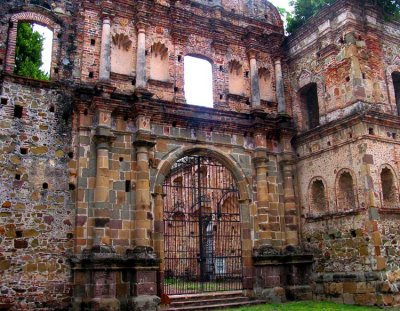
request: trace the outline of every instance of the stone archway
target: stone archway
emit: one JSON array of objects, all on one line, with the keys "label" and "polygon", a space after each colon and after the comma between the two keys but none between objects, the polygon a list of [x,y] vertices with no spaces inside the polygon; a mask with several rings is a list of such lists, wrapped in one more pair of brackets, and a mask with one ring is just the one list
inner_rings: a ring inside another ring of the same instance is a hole
[{"label": "stone archway", "polygon": [[[161,260],[159,279],[159,294],[164,294],[164,289],[163,285],[166,271],[165,262],[166,253],[165,250],[165,234],[164,211],[166,193],[163,188],[164,183],[166,179],[176,163],[181,159],[188,157],[207,157],[219,163],[232,177],[236,184],[237,196],[236,200],[237,204],[238,217],[238,227],[241,244],[240,263],[242,267],[241,276],[241,284],[240,289],[247,289],[252,288],[252,252],[251,229],[249,205],[250,199],[249,184],[240,166],[227,155],[220,151],[212,148],[196,147],[187,147],[176,150],[160,162],[154,182],[151,186],[153,193],[153,202],[155,219],[154,220],[154,234],[153,243],[154,249]],[[176,215],[177,219],[184,216],[182,213]],[[213,287],[208,287],[209,292]],[[207,231],[207,226],[204,230]]]}]

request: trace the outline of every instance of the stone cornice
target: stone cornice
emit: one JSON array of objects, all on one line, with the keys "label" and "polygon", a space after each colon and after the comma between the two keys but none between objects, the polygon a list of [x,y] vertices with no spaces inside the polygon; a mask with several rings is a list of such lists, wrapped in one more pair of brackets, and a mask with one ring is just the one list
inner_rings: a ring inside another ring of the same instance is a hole
[{"label": "stone cornice", "polygon": [[[384,126],[388,126],[393,128],[400,129],[400,117],[388,114],[375,111],[368,111],[360,113],[355,113],[347,117],[326,124],[313,129],[304,133],[298,135],[295,139],[295,144],[299,145],[316,140],[318,140],[322,137],[326,137],[344,129],[348,128],[362,122]],[[377,139],[381,139],[378,135],[373,137]]]}]

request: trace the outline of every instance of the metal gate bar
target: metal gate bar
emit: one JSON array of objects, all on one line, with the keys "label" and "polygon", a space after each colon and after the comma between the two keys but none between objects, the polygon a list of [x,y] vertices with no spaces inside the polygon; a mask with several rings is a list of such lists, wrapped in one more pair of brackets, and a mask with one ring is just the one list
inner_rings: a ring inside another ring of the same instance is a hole
[{"label": "metal gate bar", "polygon": [[235,290],[242,289],[242,261],[241,250],[240,217],[237,187],[232,175],[223,165],[210,157],[204,156],[187,156],[176,162],[164,183],[164,231],[165,269],[164,290],[165,294],[183,294]]}]

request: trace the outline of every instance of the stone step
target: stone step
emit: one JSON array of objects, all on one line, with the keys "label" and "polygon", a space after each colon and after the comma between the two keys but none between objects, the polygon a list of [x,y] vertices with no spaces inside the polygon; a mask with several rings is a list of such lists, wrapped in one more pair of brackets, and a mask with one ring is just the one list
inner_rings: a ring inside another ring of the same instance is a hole
[{"label": "stone step", "polygon": [[239,297],[243,297],[243,291],[241,290],[236,290],[232,291],[211,292],[203,293],[174,295],[170,295],[168,296],[171,302],[174,301],[178,301],[197,300],[215,298],[220,298]]},{"label": "stone step", "polygon": [[214,305],[219,304],[217,305],[228,303],[242,302],[246,302],[250,300],[246,297],[240,296],[236,296],[238,297],[211,297],[207,299],[192,299],[171,301],[170,307],[192,306],[205,305]]},{"label": "stone step", "polygon": [[254,305],[263,304],[266,302],[259,300],[249,300],[241,302],[225,303],[210,305],[192,306],[170,307],[166,309],[163,309],[163,311],[193,311],[212,310],[219,310],[227,308],[231,308],[247,306]]}]

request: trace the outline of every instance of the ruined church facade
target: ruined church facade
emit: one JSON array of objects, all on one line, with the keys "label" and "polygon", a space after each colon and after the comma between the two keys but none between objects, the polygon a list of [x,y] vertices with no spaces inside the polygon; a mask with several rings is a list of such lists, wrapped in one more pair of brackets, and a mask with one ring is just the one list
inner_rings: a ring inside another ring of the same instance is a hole
[{"label": "ruined church facade", "polygon": [[[0,306],[12,310],[157,310],[170,294],[185,294],[180,284],[209,284],[208,291],[238,289],[245,295],[271,301],[314,299],[365,305],[400,305],[400,262],[399,196],[400,168],[400,27],[399,23],[386,19],[379,9],[367,1],[341,0],[322,10],[291,36],[285,37],[282,20],[276,8],[266,0],[244,1],[210,0],[88,0],[24,1],[3,1],[0,19],[0,244]],[[40,81],[14,75],[17,27],[22,21],[47,26],[53,33],[50,81]],[[211,63],[213,108],[187,105],[185,94],[185,59],[188,55]],[[192,261],[183,261],[190,253]],[[228,287],[219,287],[226,280]]]}]

